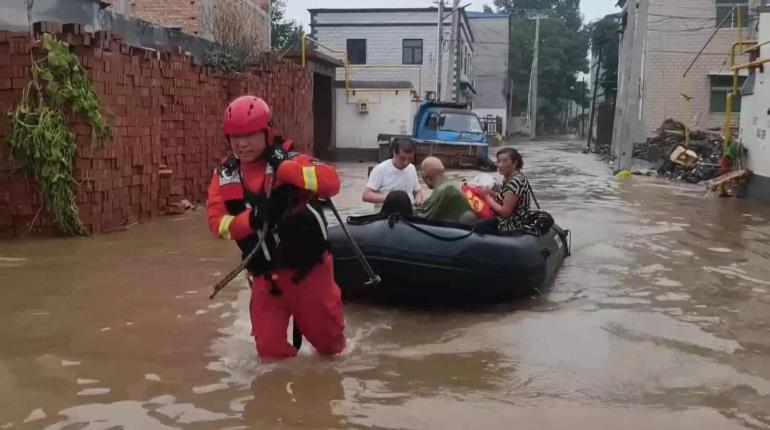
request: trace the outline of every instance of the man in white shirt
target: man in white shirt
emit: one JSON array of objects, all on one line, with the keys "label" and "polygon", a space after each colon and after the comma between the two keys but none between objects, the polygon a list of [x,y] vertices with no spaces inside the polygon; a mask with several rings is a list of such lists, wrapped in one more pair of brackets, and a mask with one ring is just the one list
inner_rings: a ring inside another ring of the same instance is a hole
[{"label": "man in white shirt", "polygon": [[420,206],[423,202],[423,197],[415,167],[412,163],[415,149],[414,143],[409,139],[397,139],[393,145],[393,157],[378,164],[371,172],[362,197],[363,201],[375,204],[375,208],[379,209],[386,200],[388,194],[394,191],[400,191],[406,193],[413,205]]}]

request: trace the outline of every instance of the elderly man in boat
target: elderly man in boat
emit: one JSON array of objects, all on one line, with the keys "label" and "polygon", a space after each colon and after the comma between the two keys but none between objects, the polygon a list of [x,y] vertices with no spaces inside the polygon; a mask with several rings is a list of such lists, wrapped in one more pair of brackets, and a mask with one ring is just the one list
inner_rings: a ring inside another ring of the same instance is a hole
[{"label": "elderly man in boat", "polygon": [[432,193],[422,206],[417,208],[416,215],[433,220],[437,220],[468,225],[472,225],[479,220],[461,189],[461,184],[457,181],[449,179],[445,176],[445,169],[441,160],[435,157],[426,157],[421,164],[421,173],[423,180]]}]

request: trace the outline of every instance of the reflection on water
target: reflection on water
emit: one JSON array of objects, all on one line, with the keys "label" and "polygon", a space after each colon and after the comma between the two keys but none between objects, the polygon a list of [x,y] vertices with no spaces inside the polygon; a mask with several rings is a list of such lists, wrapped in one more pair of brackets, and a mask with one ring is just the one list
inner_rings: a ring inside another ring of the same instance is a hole
[{"label": "reflection on water", "polygon": [[[232,284],[214,301],[207,300],[208,288],[236,263],[237,253],[231,244],[214,240],[205,229],[203,213],[194,212],[92,239],[43,240],[0,243],[0,423],[0,428],[94,429],[239,428],[509,428],[517,424],[529,429],[695,429],[770,428],[770,225],[770,207],[753,202],[704,197],[703,188],[644,178],[614,180],[605,164],[580,151],[579,143],[537,142],[519,146],[539,201],[563,226],[573,230],[573,253],[544,295],[524,302],[472,311],[420,311],[345,304],[349,347],[339,358],[319,358],[306,342],[296,360],[261,364],[256,357],[248,315],[248,287],[242,278]],[[371,206],[359,203],[368,165],[355,163],[339,165],[345,187],[335,202],[344,216],[367,213]],[[471,178],[475,172],[449,172],[453,176]]]}]

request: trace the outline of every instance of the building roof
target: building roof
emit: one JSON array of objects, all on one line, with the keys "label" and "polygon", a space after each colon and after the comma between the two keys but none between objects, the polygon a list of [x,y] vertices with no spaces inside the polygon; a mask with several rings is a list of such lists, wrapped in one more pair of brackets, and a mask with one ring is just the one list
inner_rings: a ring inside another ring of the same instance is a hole
[{"label": "building roof", "polygon": [[406,12],[437,12],[437,7],[429,7],[427,8],[316,8],[308,9],[308,12],[313,13],[357,13],[361,12],[372,13],[383,13]]},{"label": "building roof", "polygon": [[[308,49],[306,53],[306,60],[308,61],[315,62],[336,68],[344,66],[344,63],[340,60],[326,54],[315,49]],[[296,60],[301,58],[301,51],[298,49],[293,49],[286,54],[285,57]]]},{"label": "building roof", "polygon": [[[359,89],[414,89],[414,84],[410,81],[375,80],[368,81],[360,80],[351,80],[348,87],[352,90]],[[337,80],[339,81],[335,81],[335,88],[345,88],[345,81]]]},{"label": "building roof", "polygon": [[475,115],[473,112],[466,110],[458,108],[454,108],[438,106],[428,108],[428,111],[433,112],[450,113],[464,115]]},{"label": "building roof", "polygon": [[[438,7],[429,7],[427,8],[316,8],[308,9],[308,12],[312,15],[320,13],[388,13],[411,12],[438,12]],[[475,41],[475,37],[471,28],[468,26],[463,25],[464,30],[466,31],[471,42]],[[466,22],[469,21],[469,16],[464,7],[459,7],[460,11],[465,18]],[[312,18],[311,16],[311,27],[313,27]]]},{"label": "building roof", "polygon": [[492,13],[472,11],[469,11],[465,13],[469,19],[509,19],[511,15],[504,13]]}]

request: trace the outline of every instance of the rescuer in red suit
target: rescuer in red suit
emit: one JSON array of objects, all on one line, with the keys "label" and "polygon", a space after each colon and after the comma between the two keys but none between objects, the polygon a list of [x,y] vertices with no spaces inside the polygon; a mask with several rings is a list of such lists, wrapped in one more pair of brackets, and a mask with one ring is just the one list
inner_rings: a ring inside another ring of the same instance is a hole
[{"label": "rescuer in red suit", "polygon": [[219,237],[236,241],[245,258],[254,248],[263,234],[267,236],[259,251],[246,267],[252,280],[250,310],[252,329],[259,356],[265,358],[283,358],[295,356],[297,351],[287,340],[287,329],[290,316],[309,342],[323,355],[339,354],[345,347],[344,322],[340,290],[334,281],[332,259],[328,249],[326,222],[317,199],[329,198],[339,193],[340,181],[334,168],[308,156],[294,151],[293,142],[276,135],[271,125],[270,107],[261,99],[250,95],[237,98],[226,109],[223,121],[223,131],[234,153],[226,157],[214,173],[208,192],[207,211],[209,228]]}]

